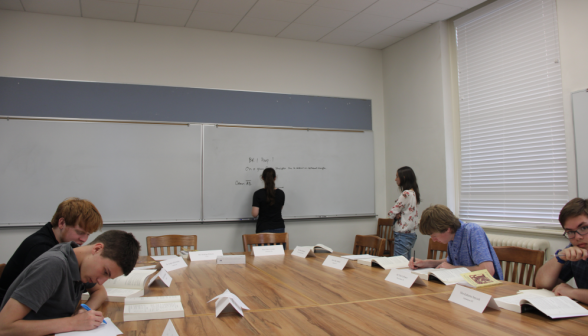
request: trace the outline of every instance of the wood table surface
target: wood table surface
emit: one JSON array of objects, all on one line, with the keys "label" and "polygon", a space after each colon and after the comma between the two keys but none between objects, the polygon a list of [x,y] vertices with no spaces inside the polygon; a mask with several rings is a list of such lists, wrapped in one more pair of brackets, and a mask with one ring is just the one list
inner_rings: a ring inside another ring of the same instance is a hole
[{"label": "wood table surface", "polygon": [[[246,254],[246,265],[217,265],[215,261],[187,262],[189,267],[169,272],[174,280],[169,288],[158,279],[152,286],[145,289],[145,296],[181,295],[186,317],[171,319],[179,335],[413,335],[586,335],[588,331],[588,317],[553,320],[537,312],[520,314],[505,310],[488,309],[482,314],[447,301],[454,287],[435,282],[427,282],[427,286],[402,287],[384,280],[389,271],[357,264],[355,269],[336,270],[321,265],[328,255],[341,255],[340,253],[318,254],[316,258],[293,258],[287,250],[285,256],[254,257]],[[123,322],[123,303],[106,302],[101,309],[126,335],[161,335],[167,323],[167,319],[143,321]],[[227,290],[237,295],[251,310],[244,310],[244,318],[237,314],[223,314],[215,317],[215,303],[207,301]],[[501,285],[478,289],[497,298],[515,294],[519,290],[531,287],[505,282]],[[138,266],[149,262],[150,257],[141,257]]]}]

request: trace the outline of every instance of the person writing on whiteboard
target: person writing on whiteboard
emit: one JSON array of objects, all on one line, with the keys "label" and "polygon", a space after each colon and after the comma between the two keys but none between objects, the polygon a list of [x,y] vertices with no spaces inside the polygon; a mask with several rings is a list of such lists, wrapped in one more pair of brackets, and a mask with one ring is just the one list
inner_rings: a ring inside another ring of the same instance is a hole
[{"label": "person writing on whiteboard", "polygon": [[[554,257],[542,266],[537,272],[535,282],[536,288],[545,288],[551,290],[558,296],[567,296],[571,298],[588,304],[588,199],[574,198],[567,203],[562,209],[559,215],[559,221],[564,230],[564,237],[569,240],[569,244],[563,249],[557,250]],[[574,277],[577,288],[574,288],[566,283]]]},{"label": "person writing on whiteboard", "polygon": [[253,217],[258,217],[256,229],[256,233],[281,233],[285,232],[285,228],[284,221],[281,214],[281,211],[285,202],[285,195],[283,191],[275,187],[276,174],[274,168],[266,168],[263,172],[261,176],[265,184],[265,188],[257,190],[253,195],[252,214]]},{"label": "person writing on whiteboard", "polygon": [[419,223],[419,216],[417,206],[420,202],[420,194],[415,173],[410,167],[406,166],[397,169],[395,181],[402,192],[389,212],[389,216],[395,220],[394,231],[394,256],[404,256],[410,260],[410,254],[417,238],[416,230]]}]

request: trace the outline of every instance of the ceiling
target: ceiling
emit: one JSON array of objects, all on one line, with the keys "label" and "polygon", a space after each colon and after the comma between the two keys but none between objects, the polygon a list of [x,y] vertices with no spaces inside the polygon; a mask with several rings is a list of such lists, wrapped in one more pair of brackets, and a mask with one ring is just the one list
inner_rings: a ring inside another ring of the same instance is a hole
[{"label": "ceiling", "polygon": [[140,23],[212,30],[347,45],[378,49],[383,49],[438,21],[447,19],[481,3],[486,0],[0,0],[0,9]]}]

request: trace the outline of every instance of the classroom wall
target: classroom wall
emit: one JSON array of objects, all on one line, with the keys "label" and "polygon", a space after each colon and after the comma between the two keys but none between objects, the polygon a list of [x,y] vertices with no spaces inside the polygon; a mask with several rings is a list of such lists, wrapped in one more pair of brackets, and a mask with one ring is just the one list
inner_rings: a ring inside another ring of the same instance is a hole
[{"label": "classroom wall", "polygon": [[[420,211],[434,203],[451,204],[447,191],[453,182],[443,174],[450,176],[454,173],[444,169],[451,166],[451,154],[449,148],[458,148],[450,144],[451,138],[447,132],[451,130],[447,122],[447,109],[451,107],[450,96],[441,91],[447,80],[447,39],[442,35],[446,33],[444,23],[437,23],[391,46],[384,50],[384,77],[386,134],[387,200],[390,208],[399,193],[394,181],[395,170],[402,165],[409,165],[415,169],[423,197],[422,203],[419,207]],[[588,88],[588,44],[588,23],[584,14],[588,12],[588,0],[557,0],[564,107],[566,123],[568,166],[570,198],[576,197],[575,156],[571,104],[571,92]],[[568,240],[557,234],[549,234],[537,231],[515,231],[487,229],[487,233],[513,236],[546,239],[551,243],[550,253],[569,244]],[[425,255],[429,237],[424,237],[419,234],[416,245],[417,255]]]},{"label": "classroom wall", "polygon": [[[421,212],[431,204],[447,204],[446,158],[444,116],[444,97],[443,86],[444,82],[442,56],[442,26],[439,22],[389,47],[384,50],[384,77],[386,133],[387,200],[389,209],[400,194],[394,179],[397,169],[403,166],[410,166],[415,171],[421,194],[421,203],[418,208]],[[425,257],[429,236],[422,236],[419,231],[415,248],[418,256]]]},{"label": "classroom wall", "polygon": [[[371,99],[375,150],[376,213],[383,217],[386,213],[386,190],[382,51],[370,49],[284,39],[182,28],[8,11],[0,11],[0,76],[190,87]],[[339,251],[351,252],[355,234],[374,234],[376,230],[376,218],[369,218],[290,221],[286,223],[292,246],[323,243]],[[254,224],[233,223],[180,225],[176,224],[108,226],[104,230],[115,228],[134,232],[142,244],[148,235],[177,234],[198,234],[199,249],[222,249],[227,252],[242,250],[241,234],[254,232]],[[6,262],[23,239],[38,228],[0,228],[0,262]],[[51,219],[53,213],[47,213],[47,221]]]}]

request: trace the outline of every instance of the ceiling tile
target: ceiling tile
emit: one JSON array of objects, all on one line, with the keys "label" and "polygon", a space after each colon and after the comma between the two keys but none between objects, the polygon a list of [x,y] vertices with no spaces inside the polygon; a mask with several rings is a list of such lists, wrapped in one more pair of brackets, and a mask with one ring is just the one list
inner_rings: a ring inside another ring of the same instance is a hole
[{"label": "ceiling tile", "polygon": [[259,0],[247,14],[248,17],[270,20],[292,22],[305,11],[310,7],[310,5],[276,0]]},{"label": "ceiling tile", "polygon": [[344,10],[353,11],[358,13],[371,5],[378,0],[319,0],[313,5],[317,6],[337,9]]},{"label": "ceiling tile", "polygon": [[468,9],[482,3],[486,1],[487,0],[438,0],[437,3],[450,5],[465,8],[463,9]]},{"label": "ceiling tile", "polygon": [[139,5],[138,11],[137,13],[136,22],[153,24],[174,26],[178,26],[183,27],[186,23],[192,12],[193,11],[188,10],[171,8],[157,7],[151,6]]},{"label": "ceiling tile", "polygon": [[417,32],[430,25],[429,23],[413,21],[404,20],[397,23],[391,27],[381,32],[381,34],[400,37],[407,37]]},{"label": "ceiling tile", "polygon": [[186,26],[186,27],[202,29],[224,31],[231,32],[243,17],[239,15],[216,13],[202,12],[198,11],[194,11],[191,16]]},{"label": "ceiling tile", "polygon": [[324,37],[319,40],[321,42],[346,45],[356,45],[366,40],[375,34],[369,33],[349,30],[338,28]]},{"label": "ceiling tile", "polygon": [[82,12],[83,17],[110,20],[134,22],[137,9],[137,4],[132,4],[119,2],[96,0],[81,0]]},{"label": "ceiling tile", "polygon": [[26,12],[32,12],[50,14],[58,15],[75,16],[81,16],[80,9],[80,5],[79,0],[21,0]]},{"label": "ceiling tile", "polygon": [[387,35],[378,34],[361,43],[358,46],[377,49],[383,49],[403,39],[400,37],[391,36]]},{"label": "ceiling tile", "polygon": [[250,17],[245,16],[233,31],[239,33],[259,35],[270,36],[277,36],[285,27],[289,25],[289,22],[268,20]]},{"label": "ceiling tile", "polygon": [[460,13],[465,10],[462,8],[448,5],[440,4],[436,3],[407,18],[411,21],[416,21],[430,23],[436,23],[434,22],[445,20]]},{"label": "ceiling tile", "polygon": [[242,16],[246,14],[257,1],[258,0],[199,0],[195,8],[195,10],[203,12],[208,12],[225,14],[240,15]]},{"label": "ceiling tile", "polygon": [[277,37],[286,38],[304,40],[313,41],[317,41],[328,33],[333,30],[333,28],[327,27],[307,25],[302,24],[292,23],[281,32]]},{"label": "ceiling tile", "polygon": [[383,16],[387,16],[395,18],[403,19],[413,14],[426,7],[431,5],[434,1],[430,0],[380,0],[365,10],[363,13]]},{"label": "ceiling tile", "polygon": [[171,8],[193,10],[199,0],[141,0],[140,4],[142,5],[151,6]]},{"label": "ceiling tile", "polygon": [[368,33],[374,34],[378,33],[394,24],[401,19],[395,19],[390,17],[380,16],[370,14],[360,13],[343,24],[341,28],[348,30],[367,32]]},{"label": "ceiling tile", "polygon": [[0,0],[0,9],[6,10],[23,11],[24,11],[24,9],[20,1],[21,0]]},{"label": "ceiling tile", "polygon": [[314,6],[310,8],[294,21],[296,23],[308,25],[328,27],[336,28],[357,14],[357,13],[349,11],[322,7]]}]

